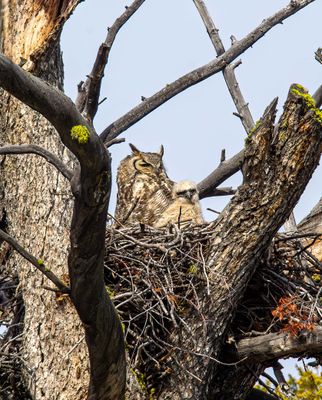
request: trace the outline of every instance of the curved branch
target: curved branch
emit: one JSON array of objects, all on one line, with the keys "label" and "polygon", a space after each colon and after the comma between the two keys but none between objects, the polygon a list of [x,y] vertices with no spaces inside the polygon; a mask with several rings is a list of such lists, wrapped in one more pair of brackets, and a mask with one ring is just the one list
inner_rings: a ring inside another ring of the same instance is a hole
[{"label": "curved branch", "polygon": [[76,101],[76,105],[79,111],[82,112],[86,119],[92,121],[94,118],[98,109],[101,84],[104,74],[104,70],[108,62],[109,55],[116,36],[119,31],[130,18],[139,8],[143,4],[145,0],[135,0],[126,10],[121,16],[117,18],[112,27],[108,29],[108,33],[106,38],[99,48],[92,70],[86,81],[81,83],[78,87],[79,93]]},{"label": "curved branch", "polygon": [[[93,129],[77,110],[73,102],[65,95],[60,91],[25,71],[17,65],[13,63],[6,57],[0,53],[0,86],[18,99],[43,115],[57,130],[63,143],[71,150],[88,172],[92,170],[93,173],[100,168],[101,157],[99,155],[101,152],[101,142],[95,133]],[[78,125],[83,126],[88,133],[87,142],[80,143],[76,138],[71,135],[71,129]],[[88,154],[97,154],[97,157],[88,157]]]},{"label": "curved branch", "polygon": [[273,333],[261,336],[243,339],[237,343],[237,348],[238,358],[242,359],[246,357],[250,361],[255,361],[262,362],[287,357],[298,356],[302,354],[314,356],[322,351],[322,327],[317,326],[313,331],[303,331],[301,335],[293,337],[286,333]]},{"label": "curved branch", "polygon": [[0,228],[0,238],[8,243],[23,257],[33,265],[52,282],[53,282],[60,292],[65,293],[70,293],[70,288],[65,285],[49,268],[47,268],[42,260],[38,259],[32,255],[26,250],[13,238],[2,230]]},{"label": "curved branch", "polygon": [[172,83],[167,85],[162,89],[131,110],[107,127],[100,135],[103,141],[110,140],[118,136],[127,129],[164,103],[179,93],[217,73],[222,70],[235,59],[267,33],[270,29],[298,11],[316,0],[292,0],[288,5],[270,17],[266,19],[256,28],[245,37],[236,43],[229,49],[219,57],[207,64],[188,73]]},{"label": "curved branch", "polygon": [[40,146],[36,145],[28,145],[22,144],[24,145],[7,145],[0,148],[0,154],[6,155],[9,154],[36,154],[44,158],[51,164],[56,167],[56,168],[63,176],[69,180],[71,180],[73,174],[71,170],[55,155],[46,149]]}]

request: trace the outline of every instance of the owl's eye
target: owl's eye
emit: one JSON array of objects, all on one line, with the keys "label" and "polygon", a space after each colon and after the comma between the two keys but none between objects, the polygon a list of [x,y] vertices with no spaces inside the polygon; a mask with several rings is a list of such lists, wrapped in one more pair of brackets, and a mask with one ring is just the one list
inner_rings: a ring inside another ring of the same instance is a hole
[{"label": "owl's eye", "polygon": [[135,169],[140,170],[143,168],[150,168],[153,166],[149,163],[148,163],[143,160],[136,160],[134,164]]},{"label": "owl's eye", "polygon": [[143,161],[141,161],[140,164],[140,166],[145,167],[151,167],[151,164],[147,163]]}]

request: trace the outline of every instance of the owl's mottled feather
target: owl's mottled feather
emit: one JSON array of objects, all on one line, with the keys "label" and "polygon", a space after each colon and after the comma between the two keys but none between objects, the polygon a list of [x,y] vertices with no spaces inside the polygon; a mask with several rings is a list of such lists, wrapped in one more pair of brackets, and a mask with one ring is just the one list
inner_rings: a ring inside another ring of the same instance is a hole
[{"label": "owl's mottled feather", "polygon": [[172,201],[166,209],[161,217],[155,224],[156,227],[162,227],[171,224],[177,224],[182,227],[189,224],[198,225],[204,223],[204,221],[200,205],[197,187],[195,183],[186,180],[177,183],[174,185],[172,193]]},{"label": "owl's mottled feather", "polygon": [[115,218],[117,222],[123,225],[128,225],[140,223],[153,226],[168,206],[172,200],[172,194],[173,182],[168,178],[162,161],[163,153],[163,149],[162,145],[159,153],[146,152],[142,152],[131,144],[132,154],[123,159],[120,164],[118,169],[117,178],[118,191]]}]

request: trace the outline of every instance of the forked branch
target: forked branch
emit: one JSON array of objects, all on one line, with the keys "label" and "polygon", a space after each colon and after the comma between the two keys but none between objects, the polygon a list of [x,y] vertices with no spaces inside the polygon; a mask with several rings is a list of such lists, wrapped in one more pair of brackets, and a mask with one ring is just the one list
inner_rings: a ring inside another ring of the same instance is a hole
[{"label": "forked branch", "polygon": [[188,73],[165,87],[144,101],[108,126],[101,134],[102,141],[110,140],[118,136],[127,129],[164,103],[179,93],[196,84],[221,71],[268,32],[272,28],[311,3],[316,0],[292,0],[289,4],[270,17],[266,19],[256,28],[245,37],[237,42],[229,49],[220,56],[211,62]]},{"label": "forked branch", "polygon": [[[222,72],[227,86],[235,105],[242,123],[247,133],[250,132],[254,125],[254,122],[247,103],[246,102],[239,87],[234,71],[237,66],[242,62],[240,61],[234,64],[231,64],[224,68]],[[219,31],[209,13],[205,4],[203,0],[193,0],[206,28],[208,34],[210,38],[218,56],[219,56],[225,52],[225,49],[222,41],[219,35]]]},{"label": "forked branch", "polygon": [[108,62],[109,55],[116,36],[119,31],[130,18],[139,8],[143,4],[145,0],[135,0],[126,10],[121,16],[117,18],[112,27],[108,28],[108,33],[106,38],[99,48],[92,70],[85,82],[81,82],[78,86],[78,96],[76,100],[76,105],[78,109],[85,117],[88,121],[93,121],[97,111],[99,103],[100,90],[105,68]]}]

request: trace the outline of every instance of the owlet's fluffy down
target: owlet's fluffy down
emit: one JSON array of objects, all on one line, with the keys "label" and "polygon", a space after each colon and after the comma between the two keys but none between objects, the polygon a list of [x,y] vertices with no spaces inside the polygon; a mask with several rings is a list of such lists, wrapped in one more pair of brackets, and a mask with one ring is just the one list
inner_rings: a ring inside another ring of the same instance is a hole
[{"label": "owlet's fluffy down", "polygon": [[185,180],[177,183],[173,186],[172,197],[172,201],[162,215],[155,225],[157,227],[162,227],[171,224],[176,224],[180,227],[190,224],[197,225],[204,223],[204,221],[200,205],[198,192],[196,184],[190,181]]}]

